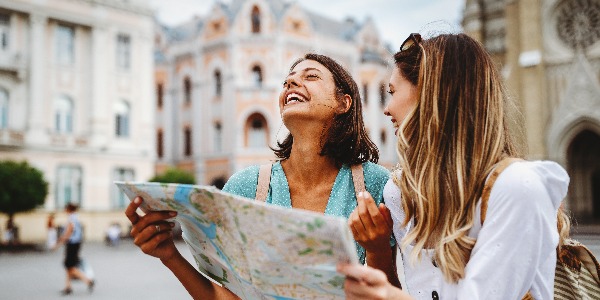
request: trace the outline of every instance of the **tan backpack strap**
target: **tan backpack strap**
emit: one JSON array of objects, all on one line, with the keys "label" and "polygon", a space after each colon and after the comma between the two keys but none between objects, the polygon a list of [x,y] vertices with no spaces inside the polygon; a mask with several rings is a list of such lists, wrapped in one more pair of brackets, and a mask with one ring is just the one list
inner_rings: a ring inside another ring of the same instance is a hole
[{"label": "tan backpack strap", "polygon": [[270,183],[271,175],[272,164],[265,164],[260,166],[257,186],[255,200],[265,202],[267,197]]},{"label": "tan backpack strap", "polygon": [[511,163],[518,161],[523,161],[519,158],[514,158],[508,157],[498,162],[492,171],[486,182],[482,191],[481,200],[481,215],[480,213],[481,225],[484,221],[487,213],[488,202],[491,192],[493,186],[496,180],[502,171],[508,167]]},{"label": "tan backpack strap", "polygon": [[364,181],[364,177],[362,164],[351,165],[352,176],[356,197],[357,195],[357,198],[359,193],[366,190]]}]

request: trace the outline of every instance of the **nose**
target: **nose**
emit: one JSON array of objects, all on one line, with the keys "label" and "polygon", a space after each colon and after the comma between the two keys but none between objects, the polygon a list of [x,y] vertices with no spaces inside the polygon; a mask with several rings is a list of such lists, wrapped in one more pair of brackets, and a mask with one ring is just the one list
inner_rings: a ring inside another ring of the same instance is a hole
[{"label": "nose", "polygon": [[299,81],[296,76],[292,75],[293,76],[289,76],[286,80],[286,85],[284,86],[288,89],[292,87],[296,87],[300,86]]},{"label": "nose", "polygon": [[385,114],[383,115],[390,116],[392,115],[390,114],[388,109],[388,105],[386,105],[383,112]]}]

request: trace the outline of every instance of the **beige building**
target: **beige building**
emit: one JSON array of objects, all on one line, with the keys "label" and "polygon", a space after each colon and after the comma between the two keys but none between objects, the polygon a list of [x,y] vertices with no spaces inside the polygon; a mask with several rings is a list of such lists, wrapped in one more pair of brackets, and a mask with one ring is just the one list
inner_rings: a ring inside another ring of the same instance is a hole
[{"label": "beige building", "polygon": [[392,166],[396,160],[393,130],[389,121],[382,112],[387,99],[387,84],[391,70],[388,65],[391,57],[371,19],[360,22],[350,19],[342,21],[332,20],[301,6],[301,1],[265,0],[233,0],[227,4],[217,2],[206,16],[198,17],[172,29],[156,23],[155,75],[157,96],[155,104],[156,109],[157,172],[162,172],[166,167],[174,166],[188,170],[196,175],[198,183],[221,186],[234,172],[250,165],[265,163],[275,158],[269,147],[285,137],[287,132],[280,119],[277,99],[292,62],[309,51],[331,56],[347,67],[357,81],[363,96],[365,122],[371,137],[378,146],[381,153],[380,164]]},{"label": "beige building", "polygon": [[[49,184],[49,194],[44,205],[31,213],[15,215],[22,241],[37,241],[45,239],[46,219],[50,212],[61,212],[66,202],[78,203],[88,239],[102,239],[106,228],[113,221],[125,222],[123,207],[129,202],[113,188],[112,180],[146,180],[154,174],[154,100],[153,77],[153,14],[144,1],[96,0],[0,0],[0,159],[25,160],[42,171]],[[58,213],[57,224],[64,224],[64,213]],[[4,229],[6,218],[3,214],[0,218],[0,228]]]},{"label": "beige building", "polygon": [[465,32],[479,39],[493,55],[500,66],[510,89],[523,113],[525,130],[524,136],[529,152],[529,159],[552,159],[566,167],[571,177],[571,182],[566,206],[573,214],[580,225],[600,224],[600,0],[466,0],[463,24]]}]

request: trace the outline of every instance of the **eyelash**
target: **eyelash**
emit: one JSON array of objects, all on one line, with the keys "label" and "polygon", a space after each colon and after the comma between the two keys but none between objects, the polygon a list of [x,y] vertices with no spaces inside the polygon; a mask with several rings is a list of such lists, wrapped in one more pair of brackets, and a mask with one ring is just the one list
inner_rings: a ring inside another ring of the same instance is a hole
[{"label": "eyelash", "polygon": [[[318,75],[314,74],[309,74],[304,77],[306,78],[315,78],[320,79],[320,77]],[[284,80],[282,84],[285,87],[287,84],[287,80]]]},{"label": "eyelash", "polygon": [[394,93],[393,91],[389,90],[386,92],[391,95],[395,94]]}]

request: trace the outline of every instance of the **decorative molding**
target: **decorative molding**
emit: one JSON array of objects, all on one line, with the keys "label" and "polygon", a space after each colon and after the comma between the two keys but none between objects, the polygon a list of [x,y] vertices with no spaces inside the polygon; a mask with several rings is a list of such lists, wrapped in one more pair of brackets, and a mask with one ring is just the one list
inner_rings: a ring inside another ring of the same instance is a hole
[{"label": "decorative molding", "polygon": [[583,48],[584,49],[596,43],[600,38],[600,0],[565,0],[556,7],[556,28],[559,38],[567,45],[573,49]]}]

